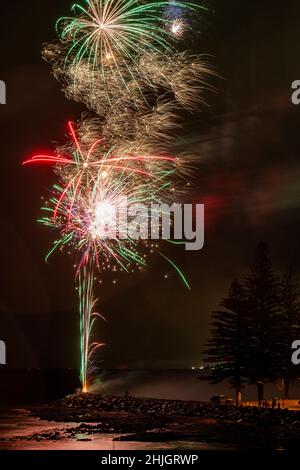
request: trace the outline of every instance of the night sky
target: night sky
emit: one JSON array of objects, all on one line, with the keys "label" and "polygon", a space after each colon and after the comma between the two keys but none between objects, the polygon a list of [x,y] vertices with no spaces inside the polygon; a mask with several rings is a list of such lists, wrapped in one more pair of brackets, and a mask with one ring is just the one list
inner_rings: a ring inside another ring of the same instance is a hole
[{"label": "night sky", "polygon": [[[183,269],[192,286],[192,292],[187,291],[173,272],[161,260],[155,259],[145,274],[120,277],[115,288],[109,275],[97,293],[101,300],[102,312],[109,322],[99,324],[97,335],[108,343],[102,354],[103,366],[108,367],[188,367],[201,362],[201,351],[208,334],[209,316],[227,290],[232,279],[244,275],[252,261],[256,245],[261,239],[268,243],[275,267],[280,272],[292,263],[300,272],[300,108],[291,104],[291,83],[300,78],[300,54],[299,1],[274,2],[270,0],[219,0],[214,2],[215,11],[205,17],[202,24],[203,32],[194,43],[195,52],[210,54],[221,78],[213,78],[213,84],[219,89],[217,94],[207,94],[206,100],[211,105],[201,113],[186,117],[175,141],[176,146],[199,154],[200,162],[196,176],[197,187],[190,196],[191,201],[206,204],[206,246],[201,252],[184,252],[181,248],[167,252]],[[77,363],[77,299],[74,287],[72,260],[66,256],[54,255],[46,265],[43,259],[56,235],[34,222],[40,215],[41,195],[47,196],[54,180],[51,168],[23,168],[20,162],[39,151],[51,152],[55,143],[64,143],[66,139],[66,121],[78,119],[85,109],[65,98],[51,72],[51,66],[41,59],[42,44],[55,39],[54,23],[57,17],[69,13],[70,0],[11,0],[0,4],[0,78],[7,84],[7,105],[0,106],[1,252],[0,339],[6,339],[8,347],[8,367],[74,367]]]}]

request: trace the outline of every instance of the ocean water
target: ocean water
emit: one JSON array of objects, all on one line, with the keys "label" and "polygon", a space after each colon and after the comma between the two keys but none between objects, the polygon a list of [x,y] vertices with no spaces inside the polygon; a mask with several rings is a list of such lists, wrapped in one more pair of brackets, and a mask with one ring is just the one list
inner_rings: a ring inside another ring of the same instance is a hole
[{"label": "ocean water", "polygon": [[[226,382],[211,386],[207,381],[199,380],[204,375],[200,369],[170,370],[163,369],[159,370],[139,369],[141,370],[124,370],[104,371],[95,378],[91,391],[109,394],[123,395],[127,392],[133,396],[151,398],[208,401],[214,394],[221,394],[233,397],[233,391]],[[5,370],[0,370],[0,404],[34,404],[46,402],[74,392],[79,385],[79,372],[74,370]],[[248,385],[243,390],[242,395],[243,401],[251,401],[256,399],[256,386]],[[269,399],[282,396],[280,388],[273,385],[265,385],[265,398]],[[300,399],[300,382],[291,385],[291,398]]]},{"label": "ocean water", "polygon": [[[221,394],[234,398],[234,392],[228,383],[224,382],[212,385],[206,380],[199,380],[203,379],[204,373],[200,369],[178,370],[139,370],[117,371],[108,371],[99,376],[91,388],[92,391],[108,394],[122,395],[127,391],[131,396],[150,398],[186,400],[207,401],[214,395]],[[277,386],[273,384],[265,384],[265,399],[280,398],[281,394],[280,384]],[[252,401],[257,399],[257,389],[255,385],[246,385],[242,392],[242,397],[243,401]],[[300,382],[296,382],[291,385],[290,390],[291,398],[300,399]]]}]

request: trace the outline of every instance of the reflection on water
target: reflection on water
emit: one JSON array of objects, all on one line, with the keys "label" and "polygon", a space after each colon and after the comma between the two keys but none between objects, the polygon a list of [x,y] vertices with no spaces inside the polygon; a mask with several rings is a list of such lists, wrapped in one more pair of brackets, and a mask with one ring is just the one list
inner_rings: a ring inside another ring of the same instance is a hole
[{"label": "reflection on water", "polygon": [[[18,408],[20,409],[0,409],[0,439],[6,439],[0,442],[0,450],[121,450],[155,450],[159,449],[196,450],[228,450],[235,449],[235,447],[222,444],[214,443],[176,441],[159,443],[127,442],[113,441],[121,434],[94,434],[91,436],[86,436],[78,435],[77,438],[66,438],[56,441],[43,440],[39,441],[35,440],[14,440],[14,438],[28,436],[56,430],[61,430],[71,427],[78,426],[78,423],[59,423],[43,421],[29,416],[27,410]],[[85,438],[89,440],[77,440]]]}]

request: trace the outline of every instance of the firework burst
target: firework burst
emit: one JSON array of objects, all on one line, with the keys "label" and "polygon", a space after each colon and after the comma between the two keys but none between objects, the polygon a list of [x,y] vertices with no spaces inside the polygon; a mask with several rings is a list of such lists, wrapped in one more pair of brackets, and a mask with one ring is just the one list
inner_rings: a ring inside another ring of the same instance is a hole
[{"label": "firework burst", "polygon": [[177,18],[173,20],[170,26],[170,30],[173,35],[178,38],[183,36],[185,28],[185,24],[183,20],[181,18]]},{"label": "firework burst", "polygon": [[[61,183],[54,186],[53,195],[42,209],[45,215],[39,221],[48,227],[58,230],[60,237],[55,242],[47,257],[60,248],[75,253],[76,265],[76,274],[80,303],[81,347],[81,379],[84,389],[93,370],[93,355],[104,345],[91,340],[93,326],[99,315],[94,312],[93,282],[96,272],[117,271],[129,272],[146,267],[147,251],[153,251],[146,240],[133,240],[128,231],[128,207],[141,204],[161,203],[170,192],[179,159],[165,155],[154,155],[136,152],[131,153],[131,147],[125,151],[124,145],[122,153],[115,153],[115,149],[107,147],[103,138],[89,143],[87,136],[88,123],[85,124],[85,134],[81,130],[80,134],[85,136],[85,141],[80,140],[73,124],[69,122],[70,143],[53,155],[37,155],[24,162],[24,165],[43,164],[53,165]],[[147,217],[143,222],[147,223]]]},{"label": "firework burst", "polygon": [[155,51],[169,51],[172,47],[170,43],[170,32],[166,30],[163,23],[162,14],[164,8],[174,6],[195,11],[200,7],[195,5],[178,1],[156,1],[145,3],[135,0],[87,0],[84,6],[75,3],[72,8],[75,17],[63,17],[57,21],[57,30],[63,43],[69,45],[66,61],[72,61],[79,64],[85,57],[94,66],[118,66],[118,62],[125,59],[134,60],[139,55]]},{"label": "firework burst", "polygon": [[73,5],[74,18],[62,17],[57,24],[60,43],[45,46],[43,56],[52,63],[55,77],[63,83],[64,91],[68,98],[84,103],[93,114],[83,117],[80,123],[68,125],[70,137],[69,142],[49,155],[36,155],[24,162],[24,165],[45,164],[53,166],[57,181],[52,190],[52,195],[43,208],[41,223],[58,231],[59,235],[47,257],[59,249],[74,253],[75,276],[79,297],[81,343],[81,379],[83,390],[88,391],[89,378],[95,369],[95,353],[104,345],[93,338],[93,329],[96,319],[104,317],[95,311],[96,305],[93,288],[95,278],[107,272],[132,272],[146,267],[149,253],[158,252],[173,267],[188,288],[188,283],[180,269],[160,251],[158,243],[149,243],[146,238],[134,238],[128,228],[128,206],[172,202],[182,193],[191,177],[192,159],[185,155],[171,156],[170,147],[173,131],[178,127],[177,112],[180,108],[194,110],[204,103],[204,89],[211,88],[208,81],[213,72],[204,58],[175,50],[174,41],[184,34],[184,24],[176,17],[166,25],[163,9],[196,11],[200,8],[190,3],[167,1],[141,2],[137,0],[86,0],[84,5]]}]

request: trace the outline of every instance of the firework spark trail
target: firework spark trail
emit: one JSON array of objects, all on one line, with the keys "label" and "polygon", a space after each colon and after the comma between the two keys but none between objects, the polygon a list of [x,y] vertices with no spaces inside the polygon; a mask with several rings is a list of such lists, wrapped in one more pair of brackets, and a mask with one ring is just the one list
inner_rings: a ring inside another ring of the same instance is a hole
[{"label": "firework spark trail", "polygon": [[[69,123],[70,141],[52,154],[36,155],[25,161],[24,165],[43,164],[52,165],[57,179],[52,191],[52,196],[42,209],[43,215],[39,222],[59,232],[60,236],[54,243],[46,259],[57,250],[67,250],[75,255],[75,275],[79,298],[81,363],[80,374],[83,390],[87,392],[90,377],[95,370],[95,353],[104,345],[93,339],[93,328],[96,320],[104,316],[95,312],[94,281],[97,273],[140,270],[147,266],[148,254],[158,252],[179,275],[184,285],[189,288],[187,280],[177,265],[161,252],[158,245],[149,244],[146,240],[133,240],[128,231],[127,205],[173,202],[182,192],[191,178],[193,167],[191,155],[172,155],[170,148],[174,130],[178,127],[177,111],[182,108],[193,111],[204,103],[204,90],[212,88],[208,81],[213,72],[205,58],[176,50],[176,44],[184,35],[187,28],[186,21],[179,16],[181,11],[195,12],[206,7],[179,1],[162,1],[140,2],[136,0],[85,0],[82,5],[76,4],[71,7],[75,17],[63,17],[56,22],[60,42],[44,45],[43,57],[52,64],[55,77],[62,82],[66,97],[85,104],[93,114],[84,116],[78,124]],[[115,233],[107,237],[107,227],[117,214]]]},{"label": "firework spark trail", "polygon": [[[171,41],[172,28],[166,28],[162,20],[161,13],[163,8],[173,6],[192,10],[199,9],[199,6],[179,1],[156,1],[144,4],[136,0],[87,0],[84,6],[74,3],[72,10],[76,17],[61,17],[57,23],[57,31],[61,39],[66,45],[68,49],[64,63],[72,62],[77,65],[87,56],[89,62],[95,68],[100,66],[105,75],[104,65],[108,65],[115,68],[117,74],[122,75],[119,65],[119,59],[134,61],[137,56],[154,51],[169,52],[172,48]],[[131,68],[127,67],[129,73],[133,73]]]},{"label": "firework spark trail", "polygon": [[81,341],[80,345],[81,353],[81,368],[80,366],[82,388],[84,392],[88,392],[88,378],[94,371],[93,357],[96,351],[106,345],[95,341],[92,342],[92,338],[93,326],[97,318],[104,318],[99,314],[94,312],[95,302],[93,296],[94,270],[94,261],[92,256],[88,256],[83,268],[83,269],[79,271],[77,283],[78,283],[79,304],[80,322],[80,335]]}]

